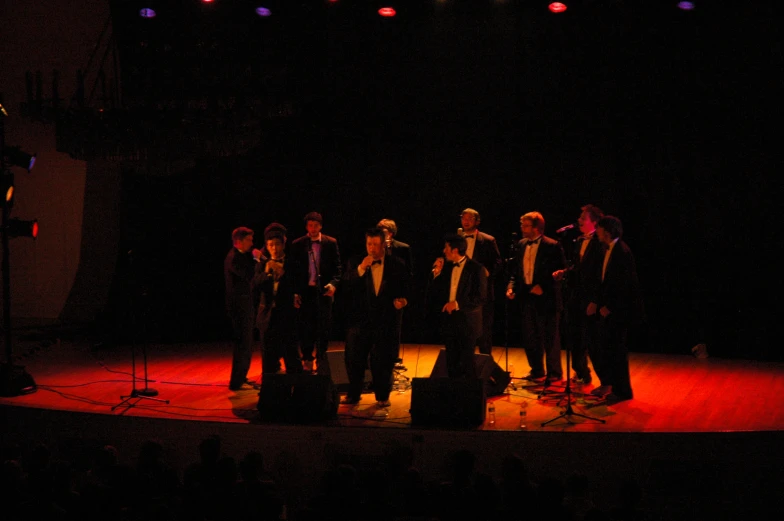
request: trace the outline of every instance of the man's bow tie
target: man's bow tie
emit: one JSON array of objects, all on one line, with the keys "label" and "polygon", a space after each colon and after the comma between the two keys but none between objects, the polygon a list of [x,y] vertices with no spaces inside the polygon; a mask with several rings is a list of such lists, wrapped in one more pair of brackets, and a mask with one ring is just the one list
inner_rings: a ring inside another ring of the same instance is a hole
[{"label": "man's bow tie", "polygon": [[531,241],[526,242],[525,246],[528,247],[528,246],[532,246],[539,243],[540,241],[538,238],[537,240]]},{"label": "man's bow tie", "polygon": [[474,234],[467,234],[463,236],[466,238],[473,238],[475,237]]}]

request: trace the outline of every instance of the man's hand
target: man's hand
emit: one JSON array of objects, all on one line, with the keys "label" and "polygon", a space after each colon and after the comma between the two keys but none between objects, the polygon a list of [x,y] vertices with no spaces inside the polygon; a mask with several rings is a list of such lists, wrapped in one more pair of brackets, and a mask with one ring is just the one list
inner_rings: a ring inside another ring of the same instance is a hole
[{"label": "man's hand", "polygon": [[564,279],[565,274],[566,270],[558,270],[554,272],[553,271],[552,276],[555,281],[560,281]]},{"label": "man's hand", "polygon": [[599,310],[600,315],[604,318],[607,318],[611,313],[611,312],[606,306],[602,306]]},{"label": "man's hand", "polygon": [[435,277],[439,276],[443,269],[444,263],[444,258],[440,257],[439,257],[434,261],[432,272],[434,277]]},{"label": "man's hand", "polygon": [[445,304],[442,309],[442,312],[445,312],[449,314],[458,309],[458,306],[457,301],[450,301]]},{"label": "man's hand", "polygon": [[516,296],[512,288],[508,288],[506,292],[506,298],[510,300],[513,300]]},{"label": "man's hand", "polygon": [[588,316],[592,316],[596,314],[597,312],[597,304],[594,302],[590,302],[587,307],[586,310],[586,315]]},{"label": "man's hand", "polygon": [[363,260],[359,266],[361,268],[365,270],[366,271],[370,269],[371,269],[373,260],[374,260],[372,256],[368,255]]},{"label": "man's hand", "polygon": [[395,298],[393,302],[395,309],[399,310],[406,306],[407,304],[407,299],[403,298]]},{"label": "man's hand", "polygon": [[252,252],[253,257],[256,262],[258,262],[263,258],[262,251],[261,249],[253,249]]},{"label": "man's hand", "polygon": [[324,287],[325,291],[324,296],[330,297],[334,296],[336,289],[332,284],[328,284]]},{"label": "man's hand", "polygon": [[534,295],[541,296],[543,293],[541,286],[537,284],[531,288],[530,293]]},{"label": "man's hand", "polygon": [[294,307],[298,309],[301,307],[302,300],[300,295],[299,294],[295,294],[294,297]]}]

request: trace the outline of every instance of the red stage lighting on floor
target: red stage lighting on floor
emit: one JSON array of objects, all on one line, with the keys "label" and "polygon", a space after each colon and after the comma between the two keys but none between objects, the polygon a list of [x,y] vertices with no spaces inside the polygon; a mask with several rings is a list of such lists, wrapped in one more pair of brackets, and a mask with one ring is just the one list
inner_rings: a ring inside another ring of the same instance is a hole
[{"label": "red stage lighting on floor", "polygon": [[379,15],[383,17],[393,17],[397,14],[396,13],[395,9],[390,7],[383,7],[378,10]]},{"label": "red stage lighting on floor", "polygon": [[564,12],[567,10],[567,5],[563,3],[559,2],[554,2],[549,4],[548,8],[551,12],[556,14]]}]

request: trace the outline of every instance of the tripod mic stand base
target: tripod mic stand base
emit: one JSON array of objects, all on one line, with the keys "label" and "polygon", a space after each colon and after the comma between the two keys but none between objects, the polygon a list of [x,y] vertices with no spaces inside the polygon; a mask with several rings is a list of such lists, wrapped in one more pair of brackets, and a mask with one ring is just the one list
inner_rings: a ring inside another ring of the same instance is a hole
[{"label": "tripod mic stand base", "polygon": [[132,393],[131,397],[135,397],[139,396],[144,397],[153,397],[158,395],[159,394],[157,390],[149,388],[144,388],[146,389],[136,390],[132,391]]}]

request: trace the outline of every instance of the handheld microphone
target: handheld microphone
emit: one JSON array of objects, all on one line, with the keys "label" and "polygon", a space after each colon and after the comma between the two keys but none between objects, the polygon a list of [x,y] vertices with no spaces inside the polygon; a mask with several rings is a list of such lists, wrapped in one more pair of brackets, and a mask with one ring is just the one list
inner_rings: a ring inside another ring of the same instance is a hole
[{"label": "handheld microphone", "polygon": [[559,234],[575,228],[576,225],[574,224],[569,224],[556,230],[556,234]]},{"label": "handheld microphone", "polygon": [[458,227],[457,233],[461,236],[465,235],[464,234],[463,229],[461,226],[459,229]]}]

